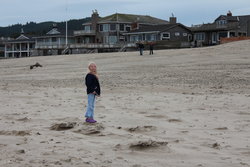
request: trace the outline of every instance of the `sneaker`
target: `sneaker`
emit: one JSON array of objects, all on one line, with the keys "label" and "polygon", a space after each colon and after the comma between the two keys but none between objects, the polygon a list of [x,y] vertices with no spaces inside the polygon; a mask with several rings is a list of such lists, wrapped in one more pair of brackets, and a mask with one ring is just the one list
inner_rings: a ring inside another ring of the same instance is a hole
[{"label": "sneaker", "polygon": [[92,118],[88,118],[87,117],[86,122],[91,123],[96,123],[97,121]]}]

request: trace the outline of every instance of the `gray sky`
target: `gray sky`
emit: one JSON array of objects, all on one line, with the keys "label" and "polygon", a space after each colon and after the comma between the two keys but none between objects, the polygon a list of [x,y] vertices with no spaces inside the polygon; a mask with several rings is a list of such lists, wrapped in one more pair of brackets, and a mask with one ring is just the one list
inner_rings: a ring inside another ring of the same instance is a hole
[{"label": "gray sky", "polygon": [[226,14],[230,9],[233,15],[250,15],[250,0],[0,0],[0,26],[6,26],[18,23],[24,24],[27,22],[33,21],[38,23],[45,21],[64,21],[67,19],[78,19],[88,17],[91,15],[93,9],[97,9],[101,17],[103,17],[115,13],[120,13],[135,14],[148,15],[168,20],[172,12],[176,16],[179,22],[190,27],[191,24],[198,24],[211,22],[222,14]]}]

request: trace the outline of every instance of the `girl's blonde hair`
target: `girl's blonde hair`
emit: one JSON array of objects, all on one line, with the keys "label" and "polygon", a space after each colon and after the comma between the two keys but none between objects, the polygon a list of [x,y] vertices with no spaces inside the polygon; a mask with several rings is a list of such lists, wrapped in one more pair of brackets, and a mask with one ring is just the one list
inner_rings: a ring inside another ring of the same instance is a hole
[{"label": "girl's blonde hair", "polygon": [[87,68],[88,72],[90,72],[89,68],[91,64],[92,66],[92,64],[96,65],[96,63],[94,62],[89,62],[88,65],[88,70]]}]

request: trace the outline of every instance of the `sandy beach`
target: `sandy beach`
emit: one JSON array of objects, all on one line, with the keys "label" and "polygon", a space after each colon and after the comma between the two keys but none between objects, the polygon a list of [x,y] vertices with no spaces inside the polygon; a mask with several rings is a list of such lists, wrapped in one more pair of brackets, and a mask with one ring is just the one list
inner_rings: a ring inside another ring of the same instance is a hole
[{"label": "sandy beach", "polygon": [[[139,56],[138,52],[109,53],[37,57],[0,60],[0,167],[55,167],[59,166],[68,167],[250,167],[250,41],[246,40],[212,47],[173,50],[157,50],[154,55],[149,55],[149,51],[145,51],[143,56]],[[94,124],[85,123],[84,117],[87,97],[84,82],[87,66],[91,60],[97,63],[102,91],[102,96],[98,98],[96,104],[95,117],[98,123]],[[30,70],[29,66],[34,64],[38,62],[43,66]]]}]

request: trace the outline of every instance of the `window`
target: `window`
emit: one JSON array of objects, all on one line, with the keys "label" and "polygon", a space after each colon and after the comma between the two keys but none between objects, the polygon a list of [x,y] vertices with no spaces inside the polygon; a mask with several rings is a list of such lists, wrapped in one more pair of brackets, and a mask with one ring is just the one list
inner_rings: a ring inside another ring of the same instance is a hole
[{"label": "window", "polygon": [[120,31],[124,31],[125,29],[125,25],[124,24],[120,24]]},{"label": "window", "polygon": [[183,36],[187,36],[188,34],[187,33],[183,33]]},{"label": "window", "polygon": [[99,28],[100,32],[109,32],[110,28],[110,25],[108,24],[100,24]]},{"label": "window", "polygon": [[149,41],[155,41],[156,39],[156,34],[146,34],[146,40]]},{"label": "window", "polygon": [[56,37],[52,37],[52,42],[57,42],[57,38]]},{"label": "window", "polygon": [[126,30],[128,33],[131,29],[131,26],[126,26]]},{"label": "window", "polygon": [[227,21],[225,20],[218,20],[217,23],[217,25],[223,25],[227,24]]},{"label": "window", "polygon": [[179,32],[175,32],[175,36],[180,36],[180,33]]},{"label": "window", "polygon": [[204,41],[205,39],[205,34],[203,33],[196,33],[194,36],[194,40],[200,41]]},{"label": "window", "polygon": [[131,37],[130,35],[130,40],[131,42],[135,42],[138,41],[138,35],[132,35]]},{"label": "window", "polygon": [[103,30],[103,25],[101,24],[99,28],[101,33]]},{"label": "window", "polygon": [[139,35],[139,41],[143,41],[143,35]]},{"label": "window", "polygon": [[162,33],[161,36],[161,40],[165,40],[170,39],[170,33]]},{"label": "window", "polygon": [[151,39],[151,34],[146,34],[146,41],[150,41]]},{"label": "window", "polygon": [[220,32],[218,33],[219,39],[222,38],[226,38],[228,34],[226,33],[228,32]]},{"label": "window", "polygon": [[109,24],[103,24],[103,32],[108,32],[109,30]]},{"label": "window", "polygon": [[117,43],[117,36],[109,36],[109,43],[113,44],[116,43]]},{"label": "window", "polygon": [[156,41],[156,34],[152,34],[151,37],[151,41]]},{"label": "window", "polygon": [[90,31],[91,27],[89,26],[84,26],[84,30],[86,31]]},{"label": "window", "polygon": [[110,24],[110,30],[112,31],[116,31],[116,24]]},{"label": "window", "polygon": [[88,37],[85,38],[85,43],[88,43],[86,44],[90,43],[90,38]]}]

